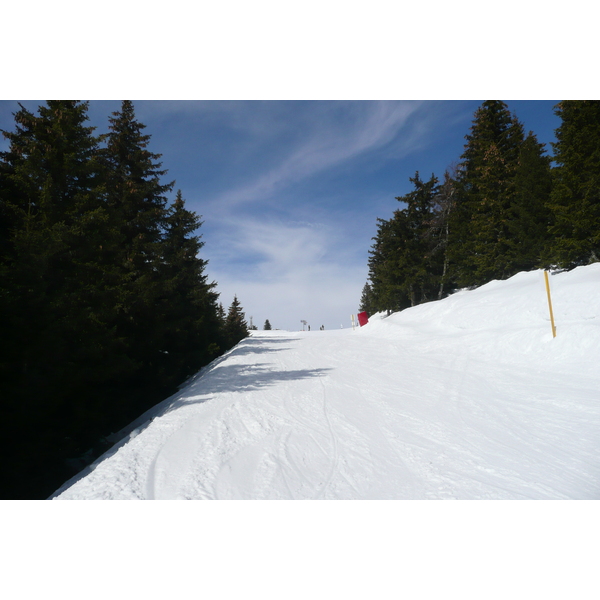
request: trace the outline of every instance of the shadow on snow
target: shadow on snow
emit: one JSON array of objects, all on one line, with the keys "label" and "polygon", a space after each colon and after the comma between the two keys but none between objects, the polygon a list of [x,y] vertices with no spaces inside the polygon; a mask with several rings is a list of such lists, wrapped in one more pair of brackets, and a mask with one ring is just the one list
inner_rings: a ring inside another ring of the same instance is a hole
[{"label": "shadow on snow", "polygon": [[221,358],[224,358],[232,356],[263,353],[272,353],[287,349],[287,347],[268,347],[274,344],[284,344],[298,342],[298,338],[246,338],[239,343]]},{"label": "shadow on snow", "polygon": [[215,394],[237,392],[242,393],[259,389],[285,382],[321,377],[332,369],[326,368],[291,370],[279,370],[270,368],[269,363],[262,363],[250,365],[230,365],[218,366],[207,373],[200,379],[186,389],[186,395],[176,399],[159,414],[166,414],[182,406],[194,403],[200,403],[210,400]]}]

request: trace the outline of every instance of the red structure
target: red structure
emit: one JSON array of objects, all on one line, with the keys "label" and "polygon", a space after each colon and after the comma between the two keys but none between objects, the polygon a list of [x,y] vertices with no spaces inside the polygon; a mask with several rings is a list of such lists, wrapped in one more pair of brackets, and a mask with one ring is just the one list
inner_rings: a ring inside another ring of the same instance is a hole
[{"label": "red structure", "polygon": [[357,314],[357,316],[359,324],[361,327],[367,324],[368,322],[368,316],[367,312],[362,312]]}]

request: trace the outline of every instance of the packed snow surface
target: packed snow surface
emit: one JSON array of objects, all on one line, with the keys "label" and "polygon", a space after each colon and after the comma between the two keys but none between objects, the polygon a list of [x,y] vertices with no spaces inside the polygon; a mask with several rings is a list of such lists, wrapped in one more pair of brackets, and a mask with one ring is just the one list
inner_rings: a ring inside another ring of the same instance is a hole
[{"label": "packed snow surface", "polygon": [[56,499],[600,499],[600,263],[550,276],[557,337],[552,336],[543,271],[523,272],[505,281],[493,281],[475,290],[458,292],[443,300],[422,305],[388,316],[376,315],[364,328],[305,332],[257,331],[195,376],[176,394],[141,416],[110,451],[55,493]]}]

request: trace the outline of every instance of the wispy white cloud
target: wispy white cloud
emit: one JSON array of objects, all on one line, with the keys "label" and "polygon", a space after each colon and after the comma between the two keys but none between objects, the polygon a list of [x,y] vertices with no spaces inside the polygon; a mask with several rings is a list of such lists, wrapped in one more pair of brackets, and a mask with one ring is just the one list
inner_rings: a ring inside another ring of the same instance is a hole
[{"label": "wispy white cloud", "polygon": [[270,219],[265,214],[260,216],[246,218],[231,216],[215,237],[227,242],[220,244],[211,244],[213,251],[213,262],[226,265],[232,270],[240,270],[239,276],[254,277],[280,278],[289,269],[301,263],[313,263],[325,256],[331,243],[335,243],[335,233],[330,231],[330,227],[316,226],[310,224]]},{"label": "wispy white cloud", "polygon": [[[275,166],[260,172],[250,181],[233,189],[224,190],[213,202],[223,208],[260,200],[267,200],[291,185],[320,173],[327,169],[352,160],[363,153],[381,148],[396,138],[400,130],[407,125],[408,119],[421,107],[419,102],[351,102],[343,104],[343,115],[338,103],[324,103],[315,108],[310,118],[301,122],[304,129],[292,145],[281,146],[281,157]],[[401,141],[396,151],[406,150],[415,143],[414,130]]]}]

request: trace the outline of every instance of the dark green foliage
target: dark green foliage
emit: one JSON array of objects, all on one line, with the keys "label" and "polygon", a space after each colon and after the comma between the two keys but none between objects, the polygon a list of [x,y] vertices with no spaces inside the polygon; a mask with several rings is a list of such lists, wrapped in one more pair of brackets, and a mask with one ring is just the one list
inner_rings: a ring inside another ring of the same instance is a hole
[{"label": "dark green foliage", "polygon": [[422,181],[417,172],[414,178],[410,178],[415,190],[397,200],[408,205],[405,209],[395,211],[393,218],[388,221],[378,218],[379,228],[370,252],[369,267],[370,286],[363,291],[362,308],[367,304],[371,309],[371,313],[379,311],[396,311],[437,297],[444,268],[445,246],[442,239],[444,232],[442,209],[439,203],[440,191],[437,178],[433,175],[428,182]]},{"label": "dark green foliage", "polygon": [[115,305],[114,324],[119,334],[127,343],[132,365],[130,376],[138,369],[137,376],[141,378],[146,364],[157,368],[159,347],[154,332],[161,319],[156,309],[163,293],[164,283],[161,278],[166,273],[158,271],[162,264],[162,234],[167,225],[167,199],[165,194],[172,189],[173,183],[162,185],[159,178],[165,174],[158,160],[159,156],[148,151],[149,137],[142,132],[145,126],[136,121],[132,102],[124,101],[120,112],[115,112],[109,119],[109,132],[107,136],[107,146],[101,155],[105,169],[107,199],[116,243],[111,244],[111,261],[118,272],[118,294]]},{"label": "dark green foliage", "polygon": [[363,288],[359,305],[358,312],[367,312],[368,315],[372,315],[377,312],[374,308],[373,294],[372,289],[368,281]]},{"label": "dark green foliage", "polygon": [[402,284],[401,274],[397,266],[397,256],[401,250],[402,244],[402,230],[405,223],[404,214],[396,210],[391,220],[377,219],[378,225],[378,231],[369,254],[369,279],[371,283],[371,307],[374,312],[385,311],[397,311],[411,305],[401,288]]},{"label": "dark green foliage", "polygon": [[409,298],[412,306],[437,297],[442,262],[440,253],[436,251],[440,247],[437,242],[438,229],[433,227],[438,216],[436,209],[436,199],[439,193],[438,180],[433,174],[428,182],[421,181],[418,171],[414,178],[409,179],[415,187],[415,191],[396,199],[407,204],[405,211],[408,231],[404,241],[405,246],[399,263],[403,276],[403,290]]},{"label": "dark green foliage", "polygon": [[514,272],[529,270],[542,267],[550,239],[548,229],[551,222],[551,214],[548,206],[552,185],[551,158],[545,154],[544,145],[539,143],[534,133],[530,132],[521,146],[515,177],[515,196],[509,228],[511,242],[510,261]]},{"label": "dark green foliage", "polygon": [[217,309],[218,294],[214,290],[216,284],[207,282],[207,277],[204,272],[207,262],[197,256],[204,244],[194,233],[202,225],[196,214],[187,210],[180,190],[174,203],[167,212],[164,237],[161,246],[161,261],[158,268],[159,292],[156,302],[154,316],[156,323],[152,330],[152,343],[157,353],[156,360],[165,379],[175,384],[197,371],[199,367],[211,361],[221,352],[220,325]]},{"label": "dark green foliage", "polygon": [[501,279],[516,273],[511,248],[516,243],[512,226],[516,196],[515,178],[523,139],[523,128],[516,118],[511,116],[505,104],[499,101],[487,101],[476,111],[470,135],[466,136],[467,141],[456,183],[456,204],[451,219],[450,232],[449,258],[459,285],[479,285],[494,278]]},{"label": "dark green foliage", "polygon": [[248,336],[248,326],[245,320],[245,315],[236,295],[234,299],[231,304],[228,311],[225,323],[225,338],[227,341],[227,345],[229,348],[234,346],[240,342],[243,339]]},{"label": "dark green foliage", "polygon": [[223,306],[221,302],[220,301],[217,307],[217,317],[219,321],[221,329],[224,330],[226,319],[226,315]]},{"label": "dark green foliage", "polygon": [[166,174],[166,170],[161,170],[160,155],[152,153],[147,149],[151,137],[142,133],[145,126],[136,120],[133,105],[130,101],[123,101],[121,112],[115,112],[109,120],[109,133],[107,137],[107,146],[102,155],[106,169],[107,200],[115,220],[120,235],[119,246],[120,253],[119,260],[120,265],[127,270],[130,279],[135,282],[153,270],[153,265],[159,254],[159,243],[161,239],[161,229],[165,216],[167,201],[165,194],[173,188],[174,183],[162,184],[159,178]]},{"label": "dark green foliage", "polygon": [[450,274],[448,252],[450,236],[450,218],[455,208],[455,195],[456,189],[455,180],[448,171],[445,171],[443,183],[438,186],[437,191],[433,199],[432,217],[430,221],[430,227],[427,233],[431,247],[430,252],[435,258],[437,280],[439,286],[436,299],[443,299],[448,289],[455,286]]},{"label": "dark green foliage", "polygon": [[174,185],[161,183],[160,156],[148,151],[149,138],[135,118],[132,102],[123,102],[122,111],[112,114],[108,135],[96,137],[87,125],[87,102],[50,101],[35,115],[21,107],[15,115],[15,132],[3,132],[11,144],[0,157],[0,437],[4,446],[1,477],[4,498],[44,498],[108,446],[102,440],[174,391],[179,383],[237,342],[230,343],[214,287],[205,274],[206,261],[198,256],[203,244],[195,233],[201,225],[198,215],[187,210],[180,191],[170,207],[166,195]]},{"label": "dark green foliage", "polygon": [[[9,443],[16,462],[5,465],[26,477],[27,469],[31,471],[23,493],[40,486],[58,472],[64,472],[60,462],[79,450],[89,431],[97,437],[106,421],[100,410],[102,387],[123,368],[112,354],[119,342],[107,322],[106,301],[110,291],[104,262],[102,241],[108,238],[108,217],[102,186],[102,174],[97,158],[98,140],[84,124],[87,119],[87,104],[67,101],[53,101],[40,108],[38,117],[22,108],[15,115],[17,132],[4,134],[10,141],[10,150],[2,155],[2,211],[9,215],[6,246],[3,253],[2,304],[2,442]],[[89,427],[85,434],[80,430],[89,419]],[[98,369],[98,360],[102,360],[103,370]]]},{"label": "dark green foliage", "polygon": [[270,323],[268,319],[267,319],[264,324],[263,330],[272,330],[271,324]]},{"label": "dark green foliage", "polygon": [[549,262],[568,268],[600,260],[600,100],[572,100],[559,103],[556,108],[556,114],[561,117],[562,123],[556,132],[557,142],[554,146],[556,167],[553,171],[554,180],[550,204],[554,220],[549,229],[554,242],[548,256]]}]

